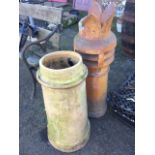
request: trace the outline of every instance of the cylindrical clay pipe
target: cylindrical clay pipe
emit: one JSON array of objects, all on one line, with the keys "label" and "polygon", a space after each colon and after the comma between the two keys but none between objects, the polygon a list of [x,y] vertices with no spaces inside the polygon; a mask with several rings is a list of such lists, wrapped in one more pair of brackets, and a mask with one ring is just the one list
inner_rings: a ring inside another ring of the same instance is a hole
[{"label": "cylindrical clay pipe", "polygon": [[60,52],[55,52],[48,54],[41,58],[40,63],[40,67],[37,73],[37,78],[42,87],[44,101],[48,124],[48,138],[51,144],[57,149],[64,152],[72,152],[77,150],[83,147],[87,142],[89,138],[90,130],[90,124],[88,118],[87,110],[86,89],[86,84],[85,80],[88,72],[86,67],[83,63],[81,56],[77,53],[69,51],[58,51]]}]

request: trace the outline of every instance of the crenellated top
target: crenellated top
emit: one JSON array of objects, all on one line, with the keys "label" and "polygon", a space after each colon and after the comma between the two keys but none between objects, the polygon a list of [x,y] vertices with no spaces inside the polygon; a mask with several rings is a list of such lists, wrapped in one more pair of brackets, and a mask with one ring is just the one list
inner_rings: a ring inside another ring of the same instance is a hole
[{"label": "crenellated top", "polygon": [[113,18],[115,13],[115,4],[113,3],[109,4],[106,8],[103,9],[102,5],[98,3],[98,2],[94,0],[91,7],[90,8],[88,12],[88,15],[79,22],[80,36],[82,36],[84,38],[91,40],[99,39],[108,36],[111,30]]}]

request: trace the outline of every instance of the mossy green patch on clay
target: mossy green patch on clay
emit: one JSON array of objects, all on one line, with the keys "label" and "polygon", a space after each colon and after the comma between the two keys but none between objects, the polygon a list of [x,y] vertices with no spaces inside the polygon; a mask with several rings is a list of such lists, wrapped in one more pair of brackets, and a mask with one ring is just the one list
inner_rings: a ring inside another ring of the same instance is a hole
[{"label": "mossy green patch on clay", "polygon": [[52,118],[48,118],[48,135],[49,139],[53,141],[55,143],[59,145],[63,144],[64,147],[70,146],[73,144],[68,144],[66,138],[66,133],[68,133],[68,127],[67,123],[69,119],[66,117],[67,118],[63,117],[64,118],[60,117],[62,118],[58,117],[54,117],[51,119]]}]

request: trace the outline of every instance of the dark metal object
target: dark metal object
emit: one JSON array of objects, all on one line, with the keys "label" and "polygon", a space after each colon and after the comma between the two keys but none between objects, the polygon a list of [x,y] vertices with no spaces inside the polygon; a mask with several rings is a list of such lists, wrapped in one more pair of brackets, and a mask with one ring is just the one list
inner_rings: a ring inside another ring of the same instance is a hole
[{"label": "dark metal object", "polygon": [[[47,49],[46,49],[48,42],[55,32],[61,32],[61,24],[59,23],[52,28],[53,29],[45,27],[47,28],[44,29],[47,29],[51,31],[47,36],[42,39],[28,43],[28,45],[26,45],[27,40],[28,36],[37,39],[39,32],[39,31],[38,27],[42,27],[37,25],[33,17],[28,16],[30,17],[21,17],[25,19],[21,20],[20,18],[20,25],[19,23],[21,36],[19,46],[20,57],[23,61],[31,76],[33,82],[33,86],[31,100],[34,97],[36,88],[36,79],[34,73],[39,65],[39,60],[46,52],[47,54]],[[47,2],[47,0],[21,0],[18,2],[33,4],[39,4],[44,5],[44,2]],[[32,50],[33,56],[29,57],[27,57],[28,49],[34,45],[39,47],[41,49],[41,53],[38,53]],[[46,23],[45,21],[44,23]],[[24,22],[21,22],[22,21]],[[39,22],[40,24],[40,21]]]},{"label": "dark metal object", "polygon": [[20,21],[19,24],[19,31],[21,35],[21,37],[19,45],[19,50],[21,50],[24,46],[27,40],[28,36],[32,36],[33,38],[37,37],[38,33],[39,33],[39,31],[36,26],[31,24],[30,21],[30,17],[27,17],[24,21]]},{"label": "dark metal object", "polygon": [[125,120],[131,125],[134,126],[135,124],[135,75],[133,72],[117,92],[112,92],[108,93],[108,96],[107,101],[109,104],[112,111],[123,118]]},{"label": "dark metal object", "polygon": [[124,12],[123,19],[122,36],[122,45],[124,52],[125,52],[130,56],[133,58],[135,58],[135,0],[127,0]]},{"label": "dark metal object", "polygon": [[[46,51],[46,46],[48,42],[50,39],[59,28],[61,26],[57,25],[55,28],[49,35],[42,39],[37,41],[35,41],[21,48],[20,46],[20,51],[21,49],[20,53],[21,59],[22,59],[26,66],[31,76],[33,83],[33,87],[31,99],[33,99],[34,95],[35,95],[36,85],[36,79],[34,74],[33,73],[34,69],[35,71],[38,66],[32,66],[27,62],[26,53],[28,51],[27,49],[34,45],[39,46],[44,54],[48,51]],[[42,56],[36,53],[32,53],[38,56],[39,57],[40,57]],[[29,34],[25,34],[26,41],[27,39],[26,35],[27,37],[28,35]],[[45,45],[43,48],[43,44]]]}]

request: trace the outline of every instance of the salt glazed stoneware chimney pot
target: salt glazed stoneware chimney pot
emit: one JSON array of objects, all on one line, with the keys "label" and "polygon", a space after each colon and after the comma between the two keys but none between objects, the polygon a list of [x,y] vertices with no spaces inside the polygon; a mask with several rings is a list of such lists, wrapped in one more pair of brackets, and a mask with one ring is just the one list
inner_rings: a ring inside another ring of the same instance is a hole
[{"label": "salt glazed stoneware chimney pot", "polygon": [[47,124],[49,142],[57,149],[63,152],[71,152],[76,151],[84,147],[87,142],[89,138],[90,130],[90,124],[88,118],[87,108],[86,91],[86,84],[85,80],[88,74],[87,67],[83,63],[81,56],[77,53],[69,51],[58,51],[60,52],[55,52],[48,54],[41,58],[39,64],[40,68],[37,72],[37,79],[41,85],[42,89],[45,107],[47,118],[48,126]]},{"label": "salt glazed stoneware chimney pot", "polygon": [[83,59],[84,63],[88,68],[88,76],[86,80],[87,93],[88,107],[89,116],[91,117],[95,117],[95,118],[103,116],[105,114],[107,107],[106,101],[108,82],[108,74],[110,66],[114,59],[114,56],[116,44],[116,38],[114,34],[111,30],[112,23],[115,12],[115,7],[113,3],[112,3],[106,7],[103,12],[103,7],[96,1],[94,1],[92,6],[89,10],[87,16],[82,19],[79,23],[79,33],[75,36],[74,41],[74,51],[80,53]]}]

